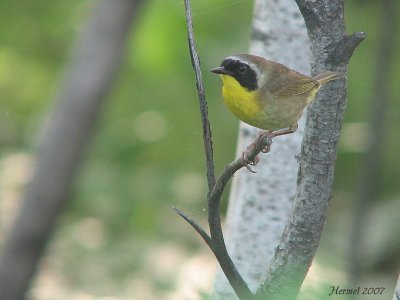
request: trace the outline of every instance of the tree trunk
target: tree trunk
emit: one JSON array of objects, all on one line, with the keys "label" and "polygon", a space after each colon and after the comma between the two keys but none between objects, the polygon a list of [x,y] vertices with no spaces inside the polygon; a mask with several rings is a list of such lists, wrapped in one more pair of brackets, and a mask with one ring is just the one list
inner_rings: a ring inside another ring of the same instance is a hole
[{"label": "tree trunk", "polygon": [[47,123],[38,152],[36,166],[33,177],[23,196],[21,208],[2,250],[0,261],[0,300],[16,300],[23,299],[32,278],[37,268],[38,262],[43,253],[46,244],[53,230],[58,217],[69,198],[72,184],[82,157],[83,151],[98,116],[100,107],[115,79],[123,52],[123,47],[138,1],[122,0],[103,0],[96,3],[95,8],[89,20],[86,30],[78,42],[70,65],[63,82],[61,91],[56,100],[56,106]]},{"label": "tree trunk", "polygon": [[[292,213],[289,221],[275,254],[265,281],[257,293],[261,299],[287,300],[295,299],[314,257],[321,235],[333,189],[334,169],[339,138],[346,105],[346,78],[328,83],[322,87],[315,100],[308,108],[306,125],[299,163],[297,186]],[[311,63],[313,76],[329,70],[346,73],[349,60],[354,50],[365,37],[361,31],[349,36],[345,35],[344,26],[344,0],[317,1],[307,0],[296,0],[305,20],[311,45]]]},{"label": "tree trunk", "polygon": [[[276,138],[273,143],[271,152],[260,156],[261,162],[255,167],[258,173],[254,174],[244,168],[237,172],[233,180],[229,201],[226,223],[226,239],[228,250],[235,264],[252,291],[256,290],[265,276],[275,248],[278,244],[288,219],[296,186],[296,177],[298,166],[295,156],[300,152],[300,146],[303,134],[305,116],[299,121],[299,129],[293,134]],[[252,34],[250,44],[250,53],[262,56],[268,59],[282,63],[305,74],[309,74],[310,70],[309,51],[309,44],[304,21],[295,2],[291,0],[255,0]],[[214,299],[237,299],[220,268],[217,272],[214,290]],[[236,156],[240,156],[243,151],[254,139],[259,130],[244,123],[240,123],[239,136]]]}]

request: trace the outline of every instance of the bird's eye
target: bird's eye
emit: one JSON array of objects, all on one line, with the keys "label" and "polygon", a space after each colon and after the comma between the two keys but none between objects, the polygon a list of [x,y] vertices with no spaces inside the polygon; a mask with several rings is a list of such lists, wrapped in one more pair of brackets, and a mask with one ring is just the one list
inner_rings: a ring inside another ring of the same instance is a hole
[{"label": "bird's eye", "polygon": [[239,65],[238,68],[238,72],[241,74],[243,74],[247,71],[247,67],[244,65]]}]

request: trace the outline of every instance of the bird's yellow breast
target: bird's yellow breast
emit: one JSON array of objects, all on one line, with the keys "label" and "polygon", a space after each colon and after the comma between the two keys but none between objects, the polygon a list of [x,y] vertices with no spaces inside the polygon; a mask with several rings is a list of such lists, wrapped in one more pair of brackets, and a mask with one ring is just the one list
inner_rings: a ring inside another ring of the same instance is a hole
[{"label": "bird's yellow breast", "polygon": [[237,80],[230,76],[226,75],[221,75],[223,81],[223,85],[222,92],[225,104],[231,112],[244,122],[251,124],[253,123],[255,118],[259,118],[258,117],[261,111],[261,104],[258,98],[258,91],[249,91],[241,85]]}]

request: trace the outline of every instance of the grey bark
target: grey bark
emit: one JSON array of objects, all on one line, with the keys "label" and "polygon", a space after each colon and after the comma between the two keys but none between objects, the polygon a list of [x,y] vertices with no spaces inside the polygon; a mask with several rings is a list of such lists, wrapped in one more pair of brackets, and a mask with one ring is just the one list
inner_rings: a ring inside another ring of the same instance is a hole
[{"label": "grey bark", "polygon": [[[322,89],[314,102],[308,108],[306,125],[299,163],[297,186],[292,213],[279,245],[275,253],[266,279],[258,291],[260,299],[288,300],[295,299],[310,266],[318,245],[332,194],[335,162],[339,137],[346,105],[346,78],[326,84]],[[345,35],[344,26],[344,0],[324,1],[296,0],[305,20],[311,45],[311,63],[313,76],[328,70],[340,71],[346,73],[348,62],[355,48],[365,37],[363,33],[357,33],[349,37]]]},{"label": "grey bark", "polygon": [[[260,155],[261,162],[254,168],[258,171],[255,175],[244,168],[236,173],[234,177],[230,194],[225,229],[225,234],[228,250],[235,264],[252,291],[256,290],[265,276],[275,248],[278,244],[289,215],[296,186],[297,163],[295,157],[299,152],[303,133],[305,116],[299,123],[299,128],[295,134],[275,138],[270,153]],[[250,44],[250,53],[262,56],[268,59],[277,61],[306,74],[310,74],[309,44],[304,21],[295,2],[291,0],[255,0],[252,34]],[[217,272],[214,288],[214,299],[237,299],[233,291],[220,268]],[[239,157],[243,151],[254,139],[259,130],[241,122],[236,156]]]},{"label": "grey bark", "polygon": [[96,3],[85,31],[77,43],[71,62],[63,80],[61,90],[56,100],[56,105],[45,128],[37,154],[36,166],[33,177],[23,196],[20,212],[16,219],[3,248],[0,260],[0,299],[9,300],[23,299],[31,280],[37,269],[38,262],[43,253],[46,244],[53,230],[58,217],[69,198],[73,180],[82,157],[84,148],[91,133],[102,103],[109,91],[119,67],[127,34],[139,1],[119,0],[103,0]]}]

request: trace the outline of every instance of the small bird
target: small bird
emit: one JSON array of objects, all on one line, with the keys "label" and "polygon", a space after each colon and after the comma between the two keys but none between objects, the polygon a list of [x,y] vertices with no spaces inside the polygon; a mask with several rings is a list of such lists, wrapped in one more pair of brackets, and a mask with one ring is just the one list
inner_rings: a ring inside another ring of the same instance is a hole
[{"label": "small bird", "polygon": [[220,74],[223,82],[222,93],[225,104],[232,113],[242,121],[255,127],[269,131],[275,131],[285,129],[282,133],[293,133],[297,128],[297,123],[302,115],[303,111],[308,104],[313,101],[317,92],[324,83],[343,77],[342,73],[333,72],[329,71],[314,77],[309,77],[291,69],[279,63],[265,59],[261,57],[247,54],[238,54],[224,59],[220,66],[211,70],[213,73]]}]

